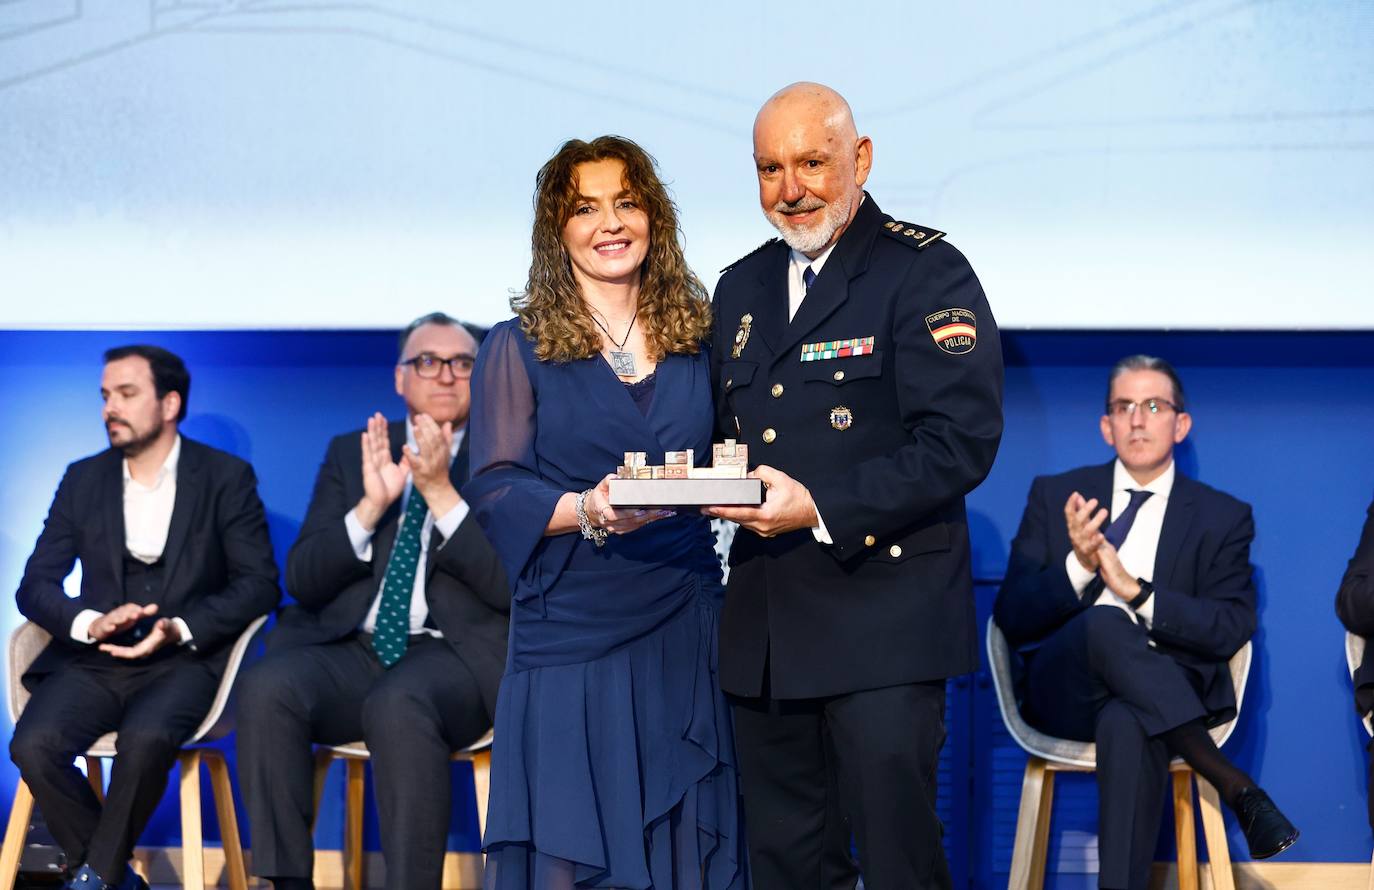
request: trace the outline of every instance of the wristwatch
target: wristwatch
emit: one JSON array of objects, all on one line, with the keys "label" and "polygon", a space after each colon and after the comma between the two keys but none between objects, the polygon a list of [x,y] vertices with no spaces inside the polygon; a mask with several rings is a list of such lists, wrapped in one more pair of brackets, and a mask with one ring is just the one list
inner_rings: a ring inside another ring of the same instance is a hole
[{"label": "wristwatch", "polygon": [[1153,584],[1148,580],[1141,578],[1137,578],[1140,589],[1140,593],[1126,603],[1133,610],[1139,610],[1152,595],[1155,589]]}]

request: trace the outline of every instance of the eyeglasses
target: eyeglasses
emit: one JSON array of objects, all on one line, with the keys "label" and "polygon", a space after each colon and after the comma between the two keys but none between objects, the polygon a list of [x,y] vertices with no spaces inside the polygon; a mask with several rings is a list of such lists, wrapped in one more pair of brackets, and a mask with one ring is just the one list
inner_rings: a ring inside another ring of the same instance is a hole
[{"label": "eyeglasses", "polygon": [[422,353],[412,358],[403,360],[398,364],[411,366],[419,377],[426,379],[435,379],[440,377],[443,367],[447,366],[454,379],[465,379],[471,376],[475,362],[475,357],[469,354],[461,354],[448,358],[443,358],[430,353]]},{"label": "eyeglasses", "polygon": [[1152,398],[1135,402],[1123,399],[1111,401],[1107,405],[1107,411],[1114,418],[1127,418],[1135,415],[1140,409],[1151,415],[1180,410],[1178,406],[1168,400],[1157,398]]}]

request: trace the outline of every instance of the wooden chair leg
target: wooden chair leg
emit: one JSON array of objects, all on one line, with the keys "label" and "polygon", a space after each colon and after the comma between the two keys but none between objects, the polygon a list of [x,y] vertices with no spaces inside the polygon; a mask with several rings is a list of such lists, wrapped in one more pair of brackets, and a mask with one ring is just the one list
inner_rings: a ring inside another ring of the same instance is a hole
[{"label": "wooden chair leg", "polygon": [[328,771],[335,758],[334,753],[328,749],[322,748],[315,752],[315,759],[313,783],[314,806],[311,827],[312,831],[315,829],[318,819]]},{"label": "wooden chair leg", "polygon": [[1047,856],[1048,831],[1053,799],[1054,775],[1045,760],[1031,755],[1025,769],[1010,871],[1009,890],[1042,890]]},{"label": "wooden chair leg", "polygon": [[1198,865],[1193,804],[1193,773],[1189,770],[1171,771],[1173,809],[1174,813],[1177,857],[1177,876],[1179,890],[1198,890]]},{"label": "wooden chair leg", "polygon": [[346,813],[344,846],[345,890],[363,890],[364,884],[363,829],[366,761],[351,758],[346,760],[347,770]]},{"label": "wooden chair leg", "polygon": [[1204,835],[1207,847],[1213,890],[1235,890],[1236,886],[1218,790],[1199,774],[1196,781]]},{"label": "wooden chair leg", "polygon": [[[487,749],[474,753],[471,760],[473,772],[476,806],[479,829],[479,845],[484,843],[485,838],[489,800],[490,782],[491,750]],[[482,853],[482,863],[485,867],[485,853]]]},{"label": "wooden chair leg", "polygon": [[21,778],[17,786],[2,846],[0,846],[0,890],[13,890],[34,807],[34,801],[31,790]]},{"label": "wooden chair leg", "polygon": [[247,890],[248,882],[232,791],[227,765],[221,753],[213,750],[206,750],[204,759],[210,775],[213,795],[222,842],[230,890]]},{"label": "wooden chair leg", "polygon": [[203,752],[199,749],[189,749],[181,752],[178,758],[180,768],[179,783],[182,831],[183,887],[187,890],[205,890],[203,843],[203,828],[201,810],[200,771]]},{"label": "wooden chair leg", "polygon": [[98,757],[83,754],[83,759],[85,763],[87,780],[99,801],[104,802],[103,761]]}]

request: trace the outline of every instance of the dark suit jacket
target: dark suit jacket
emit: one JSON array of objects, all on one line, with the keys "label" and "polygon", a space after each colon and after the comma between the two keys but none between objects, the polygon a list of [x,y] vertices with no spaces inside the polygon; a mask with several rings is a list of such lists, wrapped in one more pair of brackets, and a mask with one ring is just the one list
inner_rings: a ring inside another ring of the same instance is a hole
[{"label": "dark suit jacket", "polygon": [[[1201,698],[1214,724],[1235,716],[1235,697],[1226,661],[1252,637],[1256,626],[1256,595],[1249,556],[1254,528],[1250,505],[1177,473],[1164,517],[1154,566],[1154,619],[1149,633],[1159,651],[1170,655],[1201,679]],[[1034,479],[1018,533],[1013,541],[1006,577],[994,604],[994,618],[1013,648],[1026,647],[1044,638],[1085,608],[1069,581],[1064,563],[1071,549],[1062,509],[1073,491],[1110,506],[1114,462]]]},{"label": "dark suit jacket", "polygon": [[[360,444],[361,430],[334,438],[327,449],[301,531],[287,558],[287,589],[297,603],[285,608],[268,642],[269,650],[332,641],[353,633],[361,624],[379,590],[400,521],[400,499],[386,512],[374,532],[371,562],[357,559],[343,520],[363,497]],[[425,590],[432,620],[447,642],[471,670],[481,689],[488,712],[494,716],[496,692],[504,669],[508,631],[509,589],[499,561],[473,516],[467,516],[447,541],[436,529],[431,536],[426,566]],[[468,468],[466,436],[449,470],[456,488],[466,481]],[[399,460],[407,437],[404,420],[389,425],[392,456]]]},{"label": "dark suit jacket", "polygon": [[[1369,509],[1362,533],[1354,555],[1349,562],[1336,597],[1336,612],[1346,629],[1368,639],[1374,636],[1374,502]],[[1374,645],[1366,646],[1363,660],[1354,675],[1356,710],[1363,715],[1374,709]]]},{"label": "dark suit jacket", "polygon": [[[182,436],[174,507],[164,554],[164,585],[159,601],[159,616],[184,618],[193,636],[195,657],[223,662],[236,638],[255,618],[271,611],[281,599],[264,510],[251,466],[240,459]],[[114,448],[71,464],[60,483],[46,521],[17,591],[18,609],[55,638],[34,663],[26,678],[48,673],[89,646],[70,639],[71,623],[86,608],[103,613],[125,602],[123,564],[126,549],[123,506],[123,453]],[[62,583],[79,558],[82,568],[81,595],[73,600],[65,595]]]},{"label": "dark suit jacket", "polygon": [[[787,321],[789,247],[775,239],[729,268],[717,285],[712,355],[718,434],[748,444],[751,465],[772,465],[808,486],[834,543],[821,546],[807,529],[767,539],[741,529],[733,541],[729,584],[722,617],[721,680],[727,692],[758,696],[767,663],[773,698],[824,696],[950,676],[973,669],[978,660],[965,498],[991,468],[1002,431],[1002,357],[997,328],[976,276],[963,256],[934,231],[891,220],[869,196],[841,238],[793,320]],[[872,354],[801,361],[803,344],[873,337]],[[932,333],[949,321],[948,308],[971,311],[977,341],[941,344]],[[748,336],[737,358],[732,354],[748,314]]]}]

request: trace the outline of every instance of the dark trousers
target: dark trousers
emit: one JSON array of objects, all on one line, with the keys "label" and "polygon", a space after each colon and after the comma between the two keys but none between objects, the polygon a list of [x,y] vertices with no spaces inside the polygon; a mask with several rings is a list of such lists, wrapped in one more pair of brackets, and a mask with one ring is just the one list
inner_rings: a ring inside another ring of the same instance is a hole
[{"label": "dark trousers", "polygon": [[814,700],[736,699],[734,713],[754,890],[853,890],[858,872],[848,854],[852,833],[867,890],[926,890],[951,887],[951,878],[941,843],[943,829],[936,815],[936,782],[939,752],[944,740],[944,680],[883,688]]},{"label": "dark trousers", "polygon": [[[121,662],[92,649],[40,680],[15,729],[10,752],[53,835],[72,864],[87,863],[107,882],[119,882],[138,838],[162,796],[180,748],[207,715],[218,687],[219,670],[183,651],[150,662]],[[103,805],[73,761],[109,731],[118,732],[117,748]]]},{"label": "dark trousers", "polygon": [[1143,890],[1147,885],[1168,787],[1168,766],[1171,754],[1159,735],[1206,715],[1191,673],[1171,657],[1148,646],[1147,632],[1118,607],[1094,606],[1073,617],[1028,657],[1022,710],[1029,724],[1055,737],[1096,742],[1099,798],[1099,887],[1115,890]]},{"label": "dark trousers", "polygon": [[450,819],[450,753],[476,741],[490,726],[477,684],[468,668],[445,641],[422,635],[412,636],[406,654],[389,670],[380,665],[366,635],[334,642],[291,649],[269,655],[242,675],[238,692],[237,745],[239,775],[250,819],[254,873],[267,877],[310,878],[313,862],[313,743],[338,744],[364,740],[370,749],[388,890],[439,890]]}]

